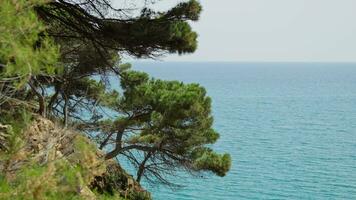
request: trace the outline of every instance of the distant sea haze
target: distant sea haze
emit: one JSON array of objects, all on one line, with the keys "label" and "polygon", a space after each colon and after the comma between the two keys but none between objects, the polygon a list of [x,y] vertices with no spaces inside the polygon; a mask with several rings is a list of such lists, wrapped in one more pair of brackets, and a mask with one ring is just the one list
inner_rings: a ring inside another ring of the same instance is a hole
[{"label": "distant sea haze", "polygon": [[338,63],[185,63],[150,62],[144,63],[138,62],[133,65],[134,69],[148,72],[151,76],[168,80],[179,80],[188,83],[194,82],[199,83],[206,88],[213,101],[213,113],[215,120],[214,126],[221,136],[214,148],[221,152],[229,152],[233,159],[232,169],[226,177],[222,178],[206,175],[204,179],[185,176],[171,179],[185,186],[177,191],[163,186],[151,186],[146,184],[156,200],[185,200],[202,199],[206,200],[265,199],[356,199],[356,64]]}]

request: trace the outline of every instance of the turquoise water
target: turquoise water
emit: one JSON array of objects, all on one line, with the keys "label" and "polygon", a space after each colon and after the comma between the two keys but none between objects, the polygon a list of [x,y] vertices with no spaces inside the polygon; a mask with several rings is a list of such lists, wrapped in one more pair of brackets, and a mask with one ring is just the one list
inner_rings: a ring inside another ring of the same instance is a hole
[{"label": "turquoise water", "polygon": [[186,187],[175,190],[162,186],[146,185],[156,200],[182,199],[180,200],[201,199],[211,200],[222,199],[356,199],[356,64],[331,64],[281,63],[277,64],[239,63],[136,63],[133,67],[147,72],[155,77],[171,80],[181,80],[185,82],[196,82],[205,86],[213,101],[213,112],[215,119],[215,128],[221,133],[221,138],[214,148],[221,152],[230,152],[233,158],[232,168],[229,174],[223,178],[212,176],[201,178],[177,177],[173,179]]}]

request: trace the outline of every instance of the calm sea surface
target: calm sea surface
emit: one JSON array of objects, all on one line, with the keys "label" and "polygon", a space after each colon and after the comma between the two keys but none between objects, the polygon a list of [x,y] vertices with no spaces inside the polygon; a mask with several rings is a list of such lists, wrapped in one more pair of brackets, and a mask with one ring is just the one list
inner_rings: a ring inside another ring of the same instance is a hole
[{"label": "calm sea surface", "polygon": [[229,174],[223,178],[208,176],[202,179],[196,178],[175,178],[176,182],[186,186],[176,191],[163,186],[154,186],[146,185],[156,200],[179,200],[202,199],[208,200],[225,199],[233,200],[238,199],[356,199],[356,64],[326,64],[258,63],[163,63],[134,63],[134,69],[145,71],[154,77],[170,80],[180,80],[186,82],[197,82],[204,86],[213,100],[213,112],[215,119],[215,128],[221,133],[221,138],[213,148],[220,152],[228,152],[232,155],[233,161],[232,168]]}]

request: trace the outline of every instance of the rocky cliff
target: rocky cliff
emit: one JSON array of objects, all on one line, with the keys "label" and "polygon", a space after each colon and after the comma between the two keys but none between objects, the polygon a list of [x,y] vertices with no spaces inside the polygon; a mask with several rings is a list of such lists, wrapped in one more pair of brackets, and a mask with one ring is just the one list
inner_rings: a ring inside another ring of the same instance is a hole
[{"label": "rocky cliff", "polygon": [[90,140],[83,135],[73,130],[62,128],[50,120],[40,117],[35,117],[25,129],[19,130],[15,130],[12,125],[8,125],[0,124],[0,199],[87,199],[91,200],[98,199],[150,199],[150,195],[129,175],[114,160],[104,160],[103,155]]}]

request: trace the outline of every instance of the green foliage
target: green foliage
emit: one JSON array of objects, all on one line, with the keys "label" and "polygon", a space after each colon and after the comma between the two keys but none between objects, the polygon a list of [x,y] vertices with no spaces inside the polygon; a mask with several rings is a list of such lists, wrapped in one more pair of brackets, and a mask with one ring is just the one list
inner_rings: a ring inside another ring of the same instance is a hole
[{"label": "green foliage", "polygon": [[171,17],[175,17],[179,19],[189,19],[195,21],[196,21],[200,18],[199,17],[200,12],[201,14],[202,8],[199,2],[195,0],[189,0],[191,1],[179,3],[178,5],[170,10],[166,13],[165,13],[164,17],[170,18]]},{"label": "green foliage", "polygon": [[7,138],[6,136],[6,141],[0,141],[6,143],[7,150],[0,151],[0,159],[3,160],[7,160],[21,148],[24,142],[22,139],[23,130],[25,130],[32,120],[32,114],[23,108],[19,108],[18,110],[10,110],[10,112],[2,112],[2,116],[0,118],[0,124],[5,124],[9,127],[8,128],[6,132]]},{"label": "green foliage", "polygon": [[[89,1],[1,0],[0,8],[0,123],[8,124],[6,144],[10,149],[0,152],[2,161],[7,161],[17,154],[25,141],[21,134],[31,120],[31,112],[37,109],[39,114],[61,122],[66,126],[70,124],[85,132],[99,143],[101,149],[108,150],[105,156],[106,160],[122,154],[137,167],[137,183],[144,177],[150,180],[155,179],[167,184],[164,174],[172,174],[179,169],[190,171],[209,171],[223,177],[230,168],[232,158],[227,154],[219,154],[206,147],[218,141],[219,135],[212,127],[211,101],[203,87],[197,84],[187,84],[177,81],[166,81],[150,78],[148,74],[130,70],[130,64],[119,64],[121,54],[128,54],[135,57],[156,57],[165,53],[193,53],[197,47],[197,33],[192,30],[189,22],[198,20],[202,9],[200,2],[193,0],[183,2],[164,12],[157,12],[146,7],[142,9],[140,16],[131,16],[125,11],[113,8],[109,1],[103,0]],[[96,176],[104,171],[102,161],[97,159],[96,148],[82,135],[72,139],[74,152],[66,159],[40,165],[35,163],[24,166],[14,180],[9,180],[5,177],[0,177],[1,193],[0,199],[79,199],[77,187],[83,188],[91,184]],[[146,191],[125,190],[115,185],[128,176],[121,176],[105,177],[110,192],[103,190],[96,198],[109,199],[119,197],[118,191],[126,191],[125,196],[131,199],[150,199]],[[110,89],[109,78],[112,74],[119,79],[119,91]],[[13,99],[3,104],[3,96],[6,100]]]},{"label": "green foliage", "polygon": [[[2,194],[10,193],[11,191],[11,187],[4,176],[1,175],[0,178],[0,194]],[[1,197],[1,195],[0,196],[0,199],[5,199]]]},{"label": "green foliage", "polygon": [[186,84],[176,81],[165,81],[152,79],[148,79],[146,74],[141,72],[127,71],[122,78],[122,84],[124,91],[118,111],[123,113],[128,112],[137,112],[141,111],[144,117],[137,119],[135,126],[143,126],[144,128],[140,136],[151,139],[158,135],[158,140],[173,139],[183,143],[180,149],[193,144],[197,145],[209,143],[213,143],[218,139],[218,135],[211,127],[213,119],[210,113],[210,107],[211,99],[207,97],[205,89],[197,84]]},{"label": "green foliage", "polygon": [[82,180],[85,184],[83,185],[89,185],[93,179],[95,175],[99,175],[105,171],[105,166],[103,160],[97,159],[97,157],[96,153],[97,149],[95,145],[91,143],[88,139],[83,136],[79,136],[75,137],[73,142],[74,146],[74,153],[68,158],[71,163],[75,165],[76,168],[80,169],[81,176],[83,180]]},{"label": "green foliage", "polygon": [[[87,78],[83,78],[78,80],[72,80],[74,81],[69,84],[68,85],[68,89],[67,87],[66,91],[69,95],[73,95],[77,98],[85,98],[88,100],[95,102],[99,102],[103,105],[109,106],[115,103],[115,102],[118,98],[119,92],[115,91],[108,92],[105,83],[101,81],[97,81],[93,79]],[[75,87],[72,86],[75,85]]]},{"label": "green foliage", "polygon": [[[30,162],[22,166],[21,169],[16,172],[15,178],[8,179],[0,174],[0,199],[37,200],[43,199],[50,200],[66,199],[77,200],[87,199],[87,197],[77,190],[85,190],[90,193],[88,186],[96,175],[102,174],[105,170],[105,165],[102,160],[98,160],[96,153],[96,147],[83,136],[79,135],[73,139],[74,149],[73,148],[74,153],[67,159],[60,159],[40,165],[37,163],[30,160]],[[92,193],[96,199],[121,199],[117,193],[110,195],[97,194]],[[18,152],[6,152],[9,154],[15,155]],[[11,159],[12,155],[7,158]],[[2,158],[2,162],[6,161]]]},{"label": "green foliage", "polygon": [[45,0],[19,0],[15,1],[11,0],[2,0],[0,3],[0,54],[0,64],[4,65],[6,69],[0,69],[0,78],[9,77],[16,80],[22,86],[30,77],[30,76],[44,73],[53,74],[54,72],[54,65],[56,64],[58,55],[58,49],[49,37],[38,37],[45,30],[45,26],[38,19],[33,7],[45,3]]},{"label": "green foliage", "polygon": [[[113,132],[124,133],[122,142],[116,139],[118,146],[108,156],[114,156],[120,153],[126,155],[127,151],[137,150],[146,153],[143,160],[129,156],[130,161],[139,168],[144,169],[144,171],[138,173],[138,177],[149,174],[159,179],[164,182],[159,174],[177,168],[181,168],[196,171],[210,171],[220,176],[225,176],[226,172],[230,169],[231,159],[228,154],[220,155],[205,147],[205,145],[215,143],[220,135],[212,128],[213,120],[211,113],[211,99],[207,96],[204,88],[197,84],[186,84],[176,81],[167,81],[156,79],[150,79],[146,73],[134,71],[127,69],[121,72],[121,84],[123,91],[122,97],[118,99],[119,103],[116,108],[112,108],[122,116],[112,123]],[[158,166],[163,171],[157,170]]]},{"label": "green foliage", "polygon": [[1,112],[2,116],[0,118],[0,123],[5,124],[7,124],[11,126],[15,134],[20,134],[31,122],[33,118],[33,117],[32,113],[27,111],[25,107],[19,107],[16,109],[11,109],[5,110]]},{"label": "green foliage", "polygon": [[59,161],[57,162],[42,166],[34,164],[26,166],[17,174],[16,179],[12,181],[8,181],[3,178],[1,182],[5,186],[6,190],[2,190],[0,194],[0,199],[26,199],[30,200],[45,199],[51,199],[55,200],[60,199],[83,199],[77,194],[76,187],[81,186],[77,183],[79,178],[78,175],[79,171],[69,165],[63,161]]},{"label": "green foliage", "polygon": [[231,165],[231,158],[229,154],[220,155],[212,151],[211,149],[207,148],[201,148],[203,149],[198,149],[193,152],[194,158],[195,156],[194,167],[198,170],[200,170],[211,171],[215,173],[220,176],[225,176],[228,170],[230,169]]}]

